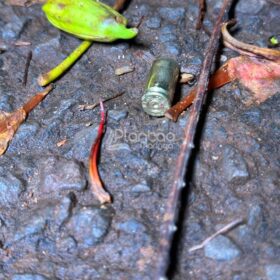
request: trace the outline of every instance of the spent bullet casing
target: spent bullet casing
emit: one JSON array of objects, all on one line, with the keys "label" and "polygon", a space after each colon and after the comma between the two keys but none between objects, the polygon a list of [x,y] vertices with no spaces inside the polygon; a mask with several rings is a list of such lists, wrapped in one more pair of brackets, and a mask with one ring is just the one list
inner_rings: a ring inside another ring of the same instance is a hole
[{"label": "spent bullet casing", "polygon": [[165,111],[170,108],[173,99],[176,86],[179,74],[179,65],[175,60],[167,58],[160,58],[155,60],[150,71],[145,89],[145,93],[142,97],[142,105],[143,109],[146,113],[150,115],[159,117],[164,115]]}]

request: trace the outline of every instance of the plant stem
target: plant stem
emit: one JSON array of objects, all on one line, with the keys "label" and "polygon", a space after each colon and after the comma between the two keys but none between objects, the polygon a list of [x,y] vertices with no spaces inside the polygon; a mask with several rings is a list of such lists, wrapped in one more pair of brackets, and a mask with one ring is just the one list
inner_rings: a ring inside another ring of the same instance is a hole
[{"label": "plant stem", "polygon": [[80,58],[83,53],[92,45],[92,41],[83,41],[70,55],[57,66],[51,70],[47,73],[43,74],[38,77],[38,84],[41,86],[45,86],[55,80],[59,77],[76,62],[76,60]]},{"label": "plant stem", "polygon": [[176,230],[175,224],[177,221],[179,201],[182,188],[185,186],[185,175],[187,171],[187,167],[194,144],[193,145],[196,130],[199,119],[199,117],[208,86],[210,72],[213,59],[217,51],[219,44],[221,25],[224,18],[228,12],[232,4],[233,0],[224,0],[207,48],[205,53],[206,53],[205,59],[203,63],[202,68],[197,87],[197,94],[189,116],[189,120],[185,128],[185,137],[181,146],[175,169],[174,180],[167,202],[166,209],[163,219],[163,225],[160,236],[158,256],[158,260],[154,279],[160,280],[165,278],[169,266],[170,258],[170,251],[172,244],[174,233]]}]

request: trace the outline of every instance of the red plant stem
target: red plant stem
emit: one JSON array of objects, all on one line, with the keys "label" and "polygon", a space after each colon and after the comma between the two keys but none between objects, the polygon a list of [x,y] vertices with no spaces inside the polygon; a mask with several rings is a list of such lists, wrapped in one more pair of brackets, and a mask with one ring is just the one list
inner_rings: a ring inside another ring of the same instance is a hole
[{"label": "red plant stem", "polygon": [[[175,122],[176,122],[181,113],[189,107],[193,102],[197,93],[197,86],[195,86],[189,93],[188,95],[165,112],[165,116]],[[228,68],[228,64],[226,63],[218,69],[210,79],[209,81],[208,90],[212,90],[220,87],[234,80],[234,77],[230,76],[230,75],[227,68]]]},{"label": "red plant stem", "polygon": [[106,203],[110,203],[112,200],[110,194],[105,191],[102,184],[98,171],[97,165],[99,150],[103,134],[105,124],[106,120],[106,115],[104,110],[104,106],[102,100],[100,100],[100,114],[101,118],[98,130],[98,134],[96,139],[93,145],[92,146],[89,159],[89,175],[91,183],[91,186],[95,195],[102,204]]},{"label": "red plant stem", "polygon": [[154,279],[158,280],[165,279],[166,274],[169,266],[170,256],[170,251],[172,244],[174,233],[176,230],[175,224],[177,221],[179,201],[182,188],[185,186],[185,176],[187,169],[187,165],[189,161],[192,150],[194,146],[194,138],[198,123],[201,110],[208,86],[210,72],[213,59],[217,51],[219,44],[221,25],[224,18],[228,12],[232,4],[233,0],[224,0],[222,6],[206,51],[206,55],[203,64],[197,87],[197,94],[189,116],[189,120],[185,128],[185,137],[181,146],[180,151],[175,168],[174,181],[167,201],[166,210],[163,219],[162,229],[160,235],[159,248],[158,252],[156,270]]}]

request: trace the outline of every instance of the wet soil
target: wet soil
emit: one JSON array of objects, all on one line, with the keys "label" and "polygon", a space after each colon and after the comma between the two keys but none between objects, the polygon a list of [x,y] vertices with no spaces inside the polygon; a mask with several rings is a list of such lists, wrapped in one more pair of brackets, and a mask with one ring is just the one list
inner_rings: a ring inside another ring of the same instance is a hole
[{"label": "wet soil", "polygon": [[[165,1],[131,0],[124,14],[134,26],[144,17],[139,36],[134,41],[109,44],[94,43],[85,55],[56,83],[56,87],[30,115],[17,132],[6,153],[0,159],[0,279],[152,279],[160,228],[185,125],[188,120],[188,112],[184,113],[176,124],[163,118],[150,117],[142,111],[141,100],[147,75],[154,57],[167,56],[177,60],[183,71],[198,75],[209,36],[204,32],[195,30],[198,7],[197,1]],[[182,209],[170,274],[171,279],[214,280],[280,279],[279,141],[280,137],[278,94],[261,104],[247,107],[244,103],[249,93],[238,84],[233,83],[209,94],[200,126],[190,171],[187,175],[188,185],[182,198]],[[26,47],[11,47],[0,54],[0,110],[11,111],[19,107],[39,89],[36,82],[38,75],[52,68],[79,44],[79,40],[56,29],[49,24],[38,5],[27,8],[9,6],[0,0],[0,39],[9,42],[19,39],[33,43]],[[233,35],[249,43],[265,46],[270,35],[280,33],[280,6],[270,1],[238,1],[232,11],[238,22]],[[78,105],[94,103],[122,91],[126,92],[122,96],[105,104],[108,111],[107,128],[102,147],[99,168],[104,185],[114,198],[113,205],[101,206],[93,194],[88,183],[87,167],[90,147],[96,136],[99,119],[99,108],[81,112]],[[203,249],[189,253],[191,247],[198,244],[226,224],[243,217],[244,223],[216,238]],[[209,0],[205,25],[211,31],[222,0]],[[229,49],[221,48],[216,59],[216,67],[236,54]],[[33,53],[26,88],[22,84],[26,60],[30,49]],[[135,71],[122,76],[114,75],[115,68],[130,65]],[[190,87],[186,85],[177,90],[177,100],[188,92]],[[66,139],[62,146],[56,144]]]}]

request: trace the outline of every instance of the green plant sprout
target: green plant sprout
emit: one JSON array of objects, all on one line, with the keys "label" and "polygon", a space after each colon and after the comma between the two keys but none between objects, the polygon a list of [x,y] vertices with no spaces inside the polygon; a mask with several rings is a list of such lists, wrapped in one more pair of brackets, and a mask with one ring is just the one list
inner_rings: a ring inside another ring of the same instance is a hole
[{"label": "green plant sprout", "polygon": [[67,58],[54,68],[47,73],[41,74],[38,78],[39,85],[44,86],[55,80],[74,64],[91,45],[93,41],[102,42],[112,42],[119,39],[133,39],[138,33],[138,28],[127,28],[127,19],[112,8],[98,1],[92,0],[48,0],[43,6],[43,10],[45,13],[48,20],[56,27],[64,31],[84,40]]}]

